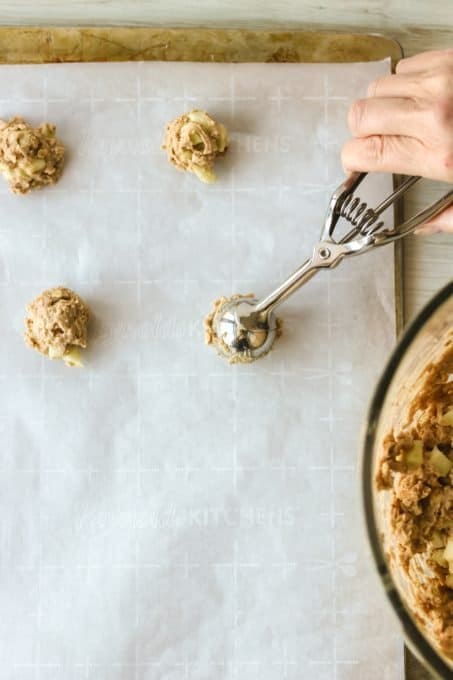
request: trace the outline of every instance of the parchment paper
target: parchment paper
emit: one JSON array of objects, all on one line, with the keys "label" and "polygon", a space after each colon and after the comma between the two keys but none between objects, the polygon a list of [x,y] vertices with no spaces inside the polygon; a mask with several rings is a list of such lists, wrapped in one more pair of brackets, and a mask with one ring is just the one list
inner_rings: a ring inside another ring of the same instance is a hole
[{"label": "parchment paper", "polygon": [[[281,309],[285,334],[269,357],[255,365],[230,367],[203,345],[202,319],[218,296],[237,292],[265,294],[307,258],[318,235],[331,191],[343,177],[338,151],[347,135],[346,114],[351,100],[365,94],[368,81],[389,71],[388,62],[351,65],[133,63],[0,67],[0,117],[21,114],[34,123],[53,121],[69,152],[64,176],[56,187],[19,198],[2,188],[0,207],[0,301],[2,336],[0,360],[1,494],[0,664],[2,678],[60,680],[248,679],[277,680],[287,678],[392,680],[401,677],[402,641],[376,576],[362,530],[357,471],[359,434],[371,389],[395,338],[392,248],[360,257],[314,279]],[[84,370],[69,369],[26,348],[21,339],[25,304],[45,288],[60,284],[71,286],[87,300],[94,316]],[[170,166],[160,148],[165,122],[194,106],[205,109],[229,127],[232,147],[218,165],[219,183],[210,187]],[[390,177],[377,177],[372,201],[391,190]]]}]

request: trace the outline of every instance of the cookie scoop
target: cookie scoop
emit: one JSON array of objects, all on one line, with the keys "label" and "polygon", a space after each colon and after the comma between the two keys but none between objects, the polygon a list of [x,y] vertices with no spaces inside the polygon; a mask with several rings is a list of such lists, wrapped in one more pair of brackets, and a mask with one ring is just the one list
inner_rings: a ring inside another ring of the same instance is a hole
[{"label": "cookie scoop", "polygon": [[275,309],[320,271],[332,269],[346,259],[399,240],[436,215],[453,203],[453,189],[449,190],[444,196],[399,225],[387,228],[380,216],[421,178],[414,176],[407,176],[397,188],[373,209],[354,192],[365,178],[367,173],[353,173],[345,179],[332,195],[319,241],[315,245],[309,258],[279,286],[261,300],[242,295],[235,295],[229,298],[220,298],[205,321],[205,341],[214,347],[220,356],[232,363],[248,363],[268,354],[280,332],[280,325],[275,313]]}]

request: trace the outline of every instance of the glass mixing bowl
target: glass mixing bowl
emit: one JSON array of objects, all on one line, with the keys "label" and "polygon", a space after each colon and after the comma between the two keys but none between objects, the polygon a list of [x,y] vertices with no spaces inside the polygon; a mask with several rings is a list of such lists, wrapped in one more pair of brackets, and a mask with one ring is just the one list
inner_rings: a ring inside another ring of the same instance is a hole
[{"label": "glass mixing bowl", "polygon": [[369,410],[365,435],[362,475],[363,498],[368,535],[377,568],[387,595],[401,623],[408,646],[426,667],[436,676],[444,679],[453,677],[453,661],[446,658],[437,646],[428,628],[423,626],[412,614],[410,606],[410,588],[404,570],[388,557],[392,541],[389,518],[390,502],[390,492],[377,490],[376,477],[383,450],[383,441],[387,434],[403,424],[411,402],[418,391],[423,380],[423,373],[428,364],[440,358],[449,344],[453,343],[453,280],[431,300],[405,332],[393,353],[377,386]]}]

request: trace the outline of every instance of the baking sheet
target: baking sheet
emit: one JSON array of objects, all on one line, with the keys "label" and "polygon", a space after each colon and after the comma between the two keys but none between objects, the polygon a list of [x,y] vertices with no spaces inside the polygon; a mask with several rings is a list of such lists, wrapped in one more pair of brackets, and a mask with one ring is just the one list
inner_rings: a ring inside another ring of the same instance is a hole
[{"label": "baking sheet", "polygon": [[[2,327],[0,422],[3,444],[1,452],[1,585],[0,658],[5,678],[125,679],[236,678],[399,678],[402,673],[402,644],[373,569],[362,533],[357,479],[358,437],[370,390],[394,341],[393,251],[389,248],[358,258],[313,281],[281,309],[286,331],[269,358],[250,366],[229,366],[203,345],[202,319],[217,296],[237,292],[264,294],[304,260],[318,235],[329,195],[342,176],[338,150],[348,134],[345,119],[350,100],[365,93],[368,80],[389,71],[388,61],[357,65],[133,63],[0,67],[1,114],[55,122],[68,151],[67,169],[57,187],[21,198],[2,192],[0,206],[0,268]],[[76,371],[42,358],[22,345],[23,308],[41,289],[63,283],[77,290],[89,303],[94,315],[85,370]],[[231,149],[218,165],[219,183],[209,187],[169,166],[160,147],[165,122],[194,106],[207,109],[230,129]],[[372,197],[391,190],[391,178],[376,177]]]}]

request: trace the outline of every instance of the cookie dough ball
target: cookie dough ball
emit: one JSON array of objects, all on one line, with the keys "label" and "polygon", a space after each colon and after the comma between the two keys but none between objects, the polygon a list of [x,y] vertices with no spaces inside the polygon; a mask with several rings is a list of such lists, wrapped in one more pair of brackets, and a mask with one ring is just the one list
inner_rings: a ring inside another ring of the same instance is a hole
[{"label": "cookie dough ball", "polygon": [[216,182],[216,176],[213,171],[213,164],[217,156],[224,153],[228,146],[228,136],[226,128],[222,124],[218,123],[205,112],[200,110],[193,110],[175,119],[167,124],[163,147],[167,151],[169,160],[175,167],[194,173],[202,182],[211,183]]},{"label": "cookie dough ball", "polygon": [[46,185],[55,184],[61,175],[64,162],[64,147],[55,136],[55,126],[49,123],[42,123],[38,128],[34,128],[19,117],[14,117],[8,122],[0,120],[0,171],[14,193],[24,194],[33,189],[41,188]]},{"label": "cookie dough ball", "polygon": [[82,366],[78,348],[87,348],[87,326],[89,314],[88,308],[82,299],[74,292],[67,288],[57,287],[45,291],[27,306],[25,341],[29,346],[52,359],[61,359],[69,366]]}]

